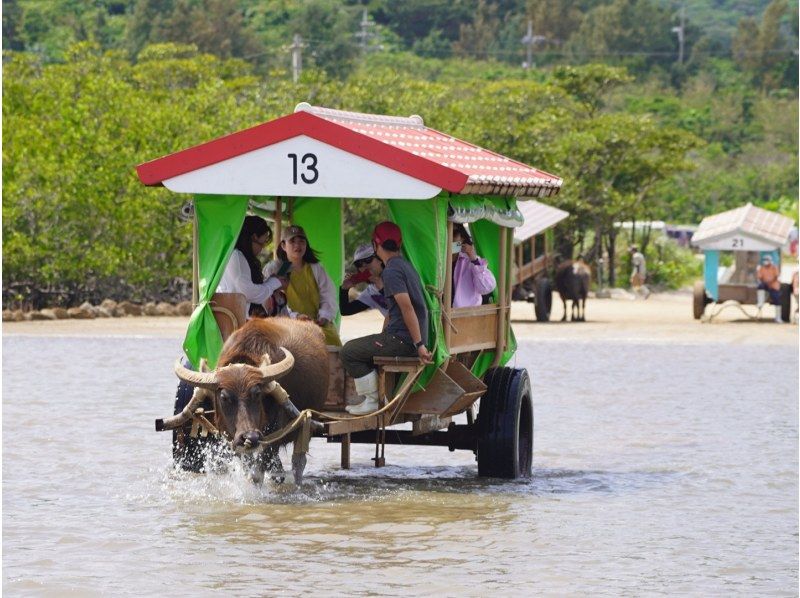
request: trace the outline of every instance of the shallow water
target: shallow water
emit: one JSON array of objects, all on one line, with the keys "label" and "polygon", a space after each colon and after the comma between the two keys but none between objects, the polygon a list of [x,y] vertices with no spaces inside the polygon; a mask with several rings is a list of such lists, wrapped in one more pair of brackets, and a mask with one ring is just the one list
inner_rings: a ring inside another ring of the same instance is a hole
[{"label": "shallow water", "polygon": [[3,587],[9,595],[81,596],[94,595],[207,594],[220,589],[231,595],[296,595],[300,593],[382,595],[593,594],[798,595],[798,370],[796,346],[755,346],[522,342],[515,362],[533,376],[535,415],[534,479],[517,483],[477,480],[473,454],[439,448],[386,446],[388,467],[376,470],[369,460],[373,447],[353,445],[353,470],[338,470],[339,446],[312,440],[307,482],[301,490],[289,485],[254,488],[238,472],[209,476],[175,473],[170,466],[170,435],[153,431],[153,419],[170,414],[175,382],[171,367],[180,342],[153,338],[61,338],[5,336],[3,342]]}]

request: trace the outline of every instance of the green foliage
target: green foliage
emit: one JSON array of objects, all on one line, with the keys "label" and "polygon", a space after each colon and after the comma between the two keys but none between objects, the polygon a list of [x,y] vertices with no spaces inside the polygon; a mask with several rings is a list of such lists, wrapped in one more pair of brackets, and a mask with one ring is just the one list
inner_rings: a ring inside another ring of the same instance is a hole
[{"label": "green foliage", "polygon": [[702,263],[691,250],[679,246],[671,240],[660,236],[650,245],[645,253],[647,262],[648,284],[669,289],[678,289],[685,286],[702,277]]},{"label": "green foliage", "polygon": [[[637,81],[623,68],[597,64],[528,71],[497,61],[425,58],[408,53],[375,53],[359,58],[356,53],[341,72],[335,57],[310,56],[299,84],[293,84],[285,68],[273,68],[266,74],[242,59],[217,57],[190,44],[146,45],[132,62],[122,49],[103,52],[98,43],[84,42],[63,51],[60,64],[48,62],[42,54],[13,52],[4,55],[3,102],[3,184],[4,292],[28,289],[62,292],[67,299],[112,294],[152,298],[177,280],[190,278],[190,227],[178,222],[178,211],[185,198],[140,185],[133,169],[136,164],[288,113],[299,100],[336,108],[384,114],[421,114],[428,125],[564,177],[563,193],[549,201],[572,214],[558,230],[572,244],[594,237],[593,253],[619,251],[614,221],[662,219],[696,224],[703,216],[751,201],[797,217],[797,99],[793,93],[762,93],[729,60],[708,60],[702,71],[687,73],[679,91],[660,75]],[[349,255],[373,223],[386,217],[385,207],[376,201],[346,202],[346,249]],[[309,39],[358,17],[357,7],[342,8],[327,0],[310,0],[302,5],[324,26],[308,31]],[[683,277],[678,255],[648,255],[653,269],[672,284]],[[272,18],[288,27],[300,4],[273,0],[268,5],[279,10]],[[268,17],[254,2],[241,18],[254,27]]]}]

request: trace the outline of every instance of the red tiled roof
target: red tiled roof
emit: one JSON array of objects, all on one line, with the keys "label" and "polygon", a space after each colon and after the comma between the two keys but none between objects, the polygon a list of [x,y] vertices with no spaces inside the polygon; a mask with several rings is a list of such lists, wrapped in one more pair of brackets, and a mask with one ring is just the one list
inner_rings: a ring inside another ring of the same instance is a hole
[{"label": "red tiled roof", "polygon": [[558,193],[562,180],[558,177],[427,127],[419,116],[401,117],[364,114],[314,107],[302,102],[293,114],[139,165],[137,170],[140,180],[147,185],[159,185],[164,180],[300,135],[305,135],[452,192],[462,194],[511,195],[519,197],[547,197]]}]

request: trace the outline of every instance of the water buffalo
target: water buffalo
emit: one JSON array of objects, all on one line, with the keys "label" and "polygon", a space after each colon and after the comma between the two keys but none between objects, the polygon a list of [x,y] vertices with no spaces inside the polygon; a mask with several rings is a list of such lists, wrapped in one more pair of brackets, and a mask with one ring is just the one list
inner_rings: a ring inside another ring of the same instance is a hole
[{"label": "water buffalo", "polygon": [[580,260],[576,262],[567,259],[556,266],[555,279],[555,286],[562,300],[564,311],[561,321],[567,321],[567,300],[572,301],[571,308],[571,321],[585,321],[585,304],[588,294],[591,276],[590,269]]},{"label": "water buffalo", "polygon": [[[283,428],[303,409],[321,410],[327,394],[329,379],[329,362],[322,331],[315,323],[282,318],[253,319],[232,334],[224,344],[217,368],[212,372],[199,372],[187,369],[178,361],[175,365],[175,372],[180,379],[195,387],[193,398],[180,414],[164,422],[164,430],[182,425],[207,396],[211,395],[217,426],[221,435],[229,441],[232,449],[253,465],[252,478],[259,483],[271,464],[281,465],[273,447],[265,449],[260,441],[269,433]],[[300,485],[306,461],[305,453],[296,451],[292,458],[292,466],[295,482]],[[280,441],[280,446],[295,441],[296,431]]]}]

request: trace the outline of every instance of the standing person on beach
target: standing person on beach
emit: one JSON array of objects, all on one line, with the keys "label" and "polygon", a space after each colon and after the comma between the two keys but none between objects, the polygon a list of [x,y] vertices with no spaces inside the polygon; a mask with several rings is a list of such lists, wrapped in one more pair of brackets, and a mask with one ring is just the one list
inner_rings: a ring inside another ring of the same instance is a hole
[{"label": "standing person on beach", "polygon": [[629,253],[631,257],[632,270],[630,278],[630,283],[633,290],[636,294],[643,294],[646,300],[651,293],[649,289],[645,284],[647,271],[646,270],[646,262],[645,258],[636,245],[629,246]]},{"label": "standing person on beach", "polygon": [[431,363],[432,357],[426,346],[428,338],[428,311],[424,299],[421,280],[414,267],[399,254],[402,241],[401,229],[394,223],[386,221],[376,225],[372,237],[372,243],[376,255],[385,265],[382,275],[385,296],[388,304],[388,313],[383,333],[355,339],[345,344],[340,354],[344,368],[354,379],[356,391],[363,399],[361,403],[347,407],[347,411],[354,415],[364,415],[379,409],[378,378],[373,361],[374,356],[418,356],[423,364]]}]

